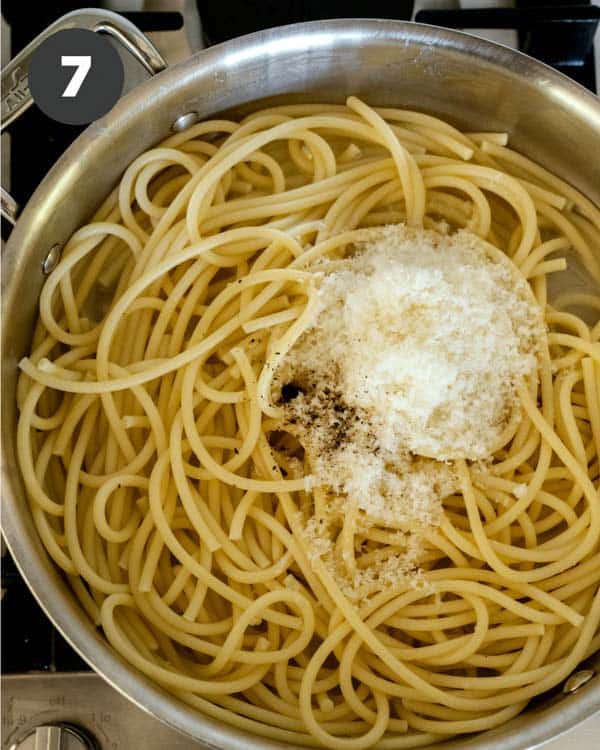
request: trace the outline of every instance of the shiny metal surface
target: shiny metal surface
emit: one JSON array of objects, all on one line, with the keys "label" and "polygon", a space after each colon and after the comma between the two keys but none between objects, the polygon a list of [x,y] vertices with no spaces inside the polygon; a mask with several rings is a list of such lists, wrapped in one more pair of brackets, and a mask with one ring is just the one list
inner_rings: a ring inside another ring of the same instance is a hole
[{"label": "shiny metal surface", "polygon": [[199,121],[199,115],[195,112],[189,112],[178,117],[173,124],[171,128],[174,132],[180,132],[188,128]]},{"label": "shiny metal surface", "polygon": [[133,24],[118,14],[108,11],[92,9],[75,10],[63,16],[52,24],[29,44],[2,70],[1,85],[1,130],[8,126],[34,103],[28,85],[28,73],[31,60],[35,51],[43,41],[58,31],[71,28],[79,28],[108,34],[117,40],[152,76],[168,67],[163,57],[143,33]]},{"label": "shiny metal surface", "polygon": [[61,254],[61,246],[58,244],[54,244],[44,259],[42,263],[42,270],[45,275],[50,274],[54,269],[60,260]]},{"label": "shiny metal surface", "polygon": [[586,669],[575,672],[567,679],[563,687],[563,693],[570,694],[574,693],[589,682],[595,675],[595,671],[591,669]]},{"label": "shiny metal surface", "polygon": [[[74,647],[105,679],[138,705],[175,728],[223,750],[263,750],[290,746],[251,736],[206,717],[189,708],[146,679],[114,653],[84,613],[44,551],[32,524],[15,459],[16,409],[14,405],[17,364],[28,348],[43,276],[40,265],[53,244],[61,245],[91,214],[128,164],[140,153],[168,134],[177,117],[193,111],[203,118],[225,110],[248,111],[268,101],[341,101],[352,92],[372,103],[418,109],[433,113],[471,130],[509,131],[511,144],[563,177],[600,205],[600,103],[596,97],[554,71],[512,50],[457,32],[399,22],[383,21],[333,21],[297,25],[258,33],[206,50],[155,77],[123,98],[108,115],[88,128],[53,168],[25,208],[11,236],[4,255],[2,344],[4,354],[2,434],[3,451],[4,529],[11,552],[42,607]],[[494,731],[436,746],[450,750],[522,750],[534,748],[600,710],[600,682],[596,676],[573,695],[558,694]]]},{"label": "shiny metal surface", "polygon": [[[143,33],[133,24],[118,14],[103,10],[85,9],[74,11],[63,16],[51,25],[28,45],[2,70],[1,85],[1,111],[0,132],[12,123],[34,103],[28,84],[28,77],[30,62],[35,51],[46,38],[59,31],[70,28],[80,28],[106,34],[112,37],[125,49],[152,75],[163,71],[168,65],[160,53]],[[14,225],[19,212],[18,205],[6,190],[2,189],[2,215]]]},{"label": "shiny metal surface", "polygon": [[51,724],[44,723],[22,730],[18,730],[10,741],[9,750],[100,750],[100,747],[92,735],[78,726],[61,722]]},{"label": "shiny metal surface", "polygon": [[1,196],[1,214],[10,224],[15,225],[20,210],[17,203],[11,195],[4,188],[0,188]]},{"label": "shiny metal surface", "polygon": [[[215,747],[174,732],[163,723],[135,706],[94,673],[64,673],[22,674],[3,676],[1,682],[3,750],[36,750],[31,747],[20,745],[25,737],[31,738],[36,728],[45,723],[60,724],[65,717],[90,739],[96,743],[93,747],[99,750],[141,750],[139,738],[143,738],[143,750],[207,750]],[[596,750],[600,727],[600,714],[547,745],[543,750]]]},{"label": "shiny metal surface", "polygon": [[[2,678],[2,724],[3,750],[39,750],[34,745],[36,729],[41,729],[49,724],[61,724],[66,715],[88,744],[81,747],[67,745],[59,750],[208,750],[207,746],[173,731],[133,705],[94,673],[11,674]],[[63,741],[72,739],[65,732]]]},{"label": "shiny metal surface", "polygon": [[104,33],[116,39],[146,70],[150,75],[154,75],[162,71],[167,67],[167,63],[159,52],[149,41],[147,37],[143,34],[132,24],[129,25],[133,28],[123,27],[122,23],[116,23],[111,20],[107,20],[97,23],[92,30],[100,33]]}]

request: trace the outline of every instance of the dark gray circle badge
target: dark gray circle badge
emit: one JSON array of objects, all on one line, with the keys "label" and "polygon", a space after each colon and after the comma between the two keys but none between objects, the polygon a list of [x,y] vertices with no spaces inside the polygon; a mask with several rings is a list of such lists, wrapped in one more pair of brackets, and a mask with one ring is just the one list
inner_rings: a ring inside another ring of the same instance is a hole
[{"label": "dark gray circle badge", "polygon": [[82,29],[66,29],[57,32],[43,41],[32,56],[29,72],[29,87],[35,103],[49,117],[64,124],[81,125],[87,124],[106,114],[114,105],[122,93],[124,77],[123,64],[116,49],[104,38],[95,32]]}]

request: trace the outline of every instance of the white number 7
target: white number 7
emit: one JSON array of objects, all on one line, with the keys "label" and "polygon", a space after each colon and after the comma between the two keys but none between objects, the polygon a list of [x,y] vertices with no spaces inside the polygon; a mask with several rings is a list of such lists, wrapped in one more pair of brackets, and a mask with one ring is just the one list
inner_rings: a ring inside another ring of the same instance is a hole
[{"label": "white number 7", "polygon": [[61,66],[65,67],[72,66],[77,68],[62,95],[62,97],[76,97],[91,67],[92,58],[88,55],[82,56],[77,56],[63,55],[61,58]]}]

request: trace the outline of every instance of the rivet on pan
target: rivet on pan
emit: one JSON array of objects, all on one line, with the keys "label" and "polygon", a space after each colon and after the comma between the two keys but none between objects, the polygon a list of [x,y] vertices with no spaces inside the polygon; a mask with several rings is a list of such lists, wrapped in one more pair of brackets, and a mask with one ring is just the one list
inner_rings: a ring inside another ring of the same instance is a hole
[{"label": "rivet on pan", "polygon": [[586,669],[577,672],[571,675],[566,681],[563,687],[563,693],[568,694],[573,694],[583,686],[589,682],[589,681],[595,674],[594,670]]},{"label": "rivet on pan", "polygon": [[173,122],[172,129],[175,132],[180,132],[185,130],[200,120],[198,113],[194,112],[190,112],[180,116]]},{"label": "rivet on pan", "polygon": [[44,274],[48,274],[52,272],[56,267],[60,259],[61,255],[61,247],[58,243],[52,246],[52,247],[45,258],[42,263],[42,269]]}]

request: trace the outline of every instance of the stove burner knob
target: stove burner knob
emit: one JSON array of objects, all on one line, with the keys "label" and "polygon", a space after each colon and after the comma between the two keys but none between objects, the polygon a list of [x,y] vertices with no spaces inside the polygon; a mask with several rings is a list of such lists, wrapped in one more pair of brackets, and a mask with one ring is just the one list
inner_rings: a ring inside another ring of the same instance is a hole
[{"label": "stove burner knob", "polygon": [[86,730],[78,726],[62,722],[54,724],[41,725],[30,729],[11,744],[9,750],[100,750],[99,744]]}]

